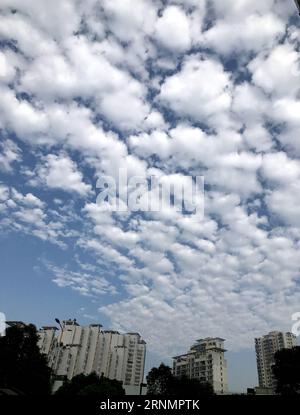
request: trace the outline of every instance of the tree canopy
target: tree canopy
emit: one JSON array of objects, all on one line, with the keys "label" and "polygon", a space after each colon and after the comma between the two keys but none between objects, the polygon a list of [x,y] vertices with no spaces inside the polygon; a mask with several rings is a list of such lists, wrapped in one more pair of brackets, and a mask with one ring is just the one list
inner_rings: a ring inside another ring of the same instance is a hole
[{"label": "tree canopy", "polygon": [[82,396],[105,397],[113,397],[122,396],[126,394],[122,386],[122,383],[116,380],[112,380],[104,377],[103,376],[99,377],[96,373],[92,373],[88,375],[80,374],[75,376],[70,380],[65,381],[63,385],[57,390],[56,395],[63,396],[71,396],[78,395]]},{"label": "tree canopy", "polygon": [[298,346],[291,349],[283,349],[276,352],[275,356],[275,363],[272,367],[275,378],[277,382],[277,386],[276,391],[283,395],[293,395],[300,394],[300,347]]},{"label": "tree canopy", "polygon": [[190,379],[186,377],[177,378],[173,376],[171,368],[167,366],[162,363],[158,368],[152,368],[147,377],[148,391],[148,395],[162,395],[169,396],[192,397],[196,397],[209,396],[214,394],[211,384],[206,382],[202,382],[197,379]]},{"label": "tree canopy", "polygon": [[147,386],[149,395],[166,395],[170,394],[170,391],[172,387],[173,376],[170,368],[162,363],[158,368],[153,367],[147,376]]},{"label": "tree canopy", "polygon": [[10,327],[6,330],[6,336],[0,338],[0,388],[5,388],[17,390],[21,393],[27,395],[43,395],[51,393],[51,385],[50,381],[51,371],[47,365],[47,361],[45,356],[41,354],[37,344],[38,340],[38,335],[35,325],[31,325],[17,326],[17,325]]}]

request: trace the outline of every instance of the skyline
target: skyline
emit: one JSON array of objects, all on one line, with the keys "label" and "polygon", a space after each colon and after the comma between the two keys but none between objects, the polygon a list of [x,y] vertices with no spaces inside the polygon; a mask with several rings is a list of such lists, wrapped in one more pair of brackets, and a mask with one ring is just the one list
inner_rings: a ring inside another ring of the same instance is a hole
[{"label": "skyline", "polygon": [[[146,340],[151,367],[187,349],[197,337],[223,336],[230,351],[228,376],[230,388],[252,386],[256,377],[256,363],[253,371],[254,338],[274,330],[291,331],[293,314],[300,312],[300,210],[300,149],[299,140],[300,118],[300,37],[299,18],[293,0],[202,1],[196,0],[139,0],[132,8],[132,0],[63,0],[2,0],[0,20],[0,310],[11,320],[20,319],[40,325],[52,323],[55,317],[71,316],[86,324],[97,322],[121,332],[139,331]],[[125,211],[102,210],[97,203],[97,181],[105,175],[115,179],[123,168],[130,178],[140,177],[147,181],[154,175],[168,183],[181,183],[189,177],[204,177],[204,217],[199,213],[192,217],[171,207],[157,211]]]},{"label": "skyline", "polygon": [[[226,362],[227,360],[226,371],[229,374],[228,379],[228,389],[227,393],[245,393],[248,388],[252,388],[259,385],[259,379],[256,354],[257,352],[257,341],[262,340],[270,336],[279,334],[290,335],[290,331],[285,333],[279,330],[278,330],[263,334],[258,338],[253,339],[253,345],[252,352],[249,356],[241,354],[239,359],[233,359],[234,353],[232,353],[227,349],[222,349],[226,353],[225,358]],[[29,324],[33,324],[36,326],[37,330],[43,333],[44,329],[52,329],[56,327],[57,331],[55,338],[60,338],[62,330],[66,328],[65,324],[71,324],[75,321],[76,326],[85,327],[90,327],[99,326],[101,331],[105,333],[117,333],[121,335],[134,334],[139,335],[146,345],[144,372],[144,380],[146,380],[147,375],[152,368],[162,363],[166,364],[172,367],[172,362],[181,356],[185,356],[197,345],[204,343],[208,340],[217,340],[223,342],[227,340],[219,337],[206,337],[199,339],[194,339],[189,348],[189,352],[181,353],[177,356],[168,356],[160,361],[153,357],[150,351],[150,358],[147,349],[147,342],[140,333],[134,332],[124,333],[105,327],[99,322],[94,321],[93,323],[82,325],[80,321],[75,320],[71,318],[60,320],[55,317],[51,323],[38,325],[32,322],[24,322],[23,320],[17,319],[13,321],[6,319],[7,326],[10,326],[16,323]],[[299,340],[296,334],[293,335],[295,344],[299,344]],[[238,379],[238,383],[236,378],[237,374],[242,372],[244,375]],[[244,367],[248,368],[249,373],[244,373]],[[248,383],[256,379],[256,383]],[[48,348],[49,344],[45,347]]]}]

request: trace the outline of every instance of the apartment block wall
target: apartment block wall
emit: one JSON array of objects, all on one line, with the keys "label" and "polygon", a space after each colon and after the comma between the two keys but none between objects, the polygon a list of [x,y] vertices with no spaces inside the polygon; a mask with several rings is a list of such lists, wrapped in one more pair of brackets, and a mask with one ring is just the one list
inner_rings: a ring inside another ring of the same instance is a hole
[{"label": "apartment block wall", "polygon": [[62,384],[65,379],[70,379],[79,374],[88,374],[95,372],[100,376],[102,375],[108,378],[121,381],[124,387],[135,387],[137,391],[143,381],[146,349],[146,343],[143,341],[138,333],[130,333],[122,334],[116,331],[102,331],[101,325],[94,324],[84,327],[79,325],[76,321],[70,320],[63,322],[63,329],[56,335],[52,328],[44,327],[39,333],[40,338],[39,345],[42,352],[47,355],[49,365],[52,369],[54,374],[54,390],[57,390]]},{"label": "apartment block wall", "polygon": [[286,348],[293,348],[296,344],[296,338],[293,334],[289,332],[285,333],[277,331],[273,331],[268,334],[261,337],[255,339],[255,344],[257,365],[259,384],[259,388],[269,388],[275,390],[276,388],[276,381],[273,375],[272,366],[275,360],[274,356],[277,351]]},{"label": "apartment block wall", "polygon": [[198,379],[202,382],[208,382],[212,385],[215,392],[219,394],[226,394],[228,391],[227,368],[227,363],[223,353],[225,352],[224,345],[224,340],[220,338],[207,338],[198,340],[190,349],[188,353],[179,356],[173,357],[173,374],[177,377],[187,376],[189,378],[194,378]]}]

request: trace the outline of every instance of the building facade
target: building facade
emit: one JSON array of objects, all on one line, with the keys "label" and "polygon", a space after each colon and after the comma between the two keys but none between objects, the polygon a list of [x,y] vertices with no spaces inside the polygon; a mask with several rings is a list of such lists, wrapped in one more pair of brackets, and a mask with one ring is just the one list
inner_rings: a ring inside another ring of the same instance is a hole
[{"label": "building facade", "polygon": [[41,353],[46,354],[44,355],[50,356],[50,354],[53,350],[54,347],[56,347],[56,337],[57,327],[53,326],[45,326],[39,330],[38,334],[39,336],[38,345],[40,349]]},{"label": "building facade", "polygon": [[277,331],[273,331],[259,338],[255,338],[255,344],[257,365],[259,384],[259,388],[267,388],[272,389],[274,392],[276,388],[276,381],[273,375],[272,368],[273,363],[274,365],[274,356],[277,351],[281,349],[287,348],[288,349],[294,347],[296,344],[296,336],[289,332],[285,333]]},{"label": "building facade", "polygon": [[56,334],[56,328],[50,327],[43,327],[39,332],[40,337],[39,344],[41,351],[47,355],[49,365],[53,371],[54,375],[54,391],[58,389],[66,379],[70,379],[79,374],[89,374],[93,372],[101,376],[121,381],[125,390],[135,391],[139,394],[139,389],[143,381],[146,350],[146,343],[143,341],[138,333],[131,333],[121,334],[116,331],[105,331],[100,324],[92,324],[88,326],[81,326],[74,320],[68,320],[63,322],[62,329]]},{"label": "building facade", "polygon": [[226,350],[224,348],[224,339],[220,338],[206,338],[195,341],[197,342],[195,343],[186,354],[173,357],[173,372],[174,376],[179,377],[185,376],[189,378],[195,378],[203,382],[209,382],[212,386],[216,394],[224,394],[228,393],[227,370],[227,363],[224,354]]}]

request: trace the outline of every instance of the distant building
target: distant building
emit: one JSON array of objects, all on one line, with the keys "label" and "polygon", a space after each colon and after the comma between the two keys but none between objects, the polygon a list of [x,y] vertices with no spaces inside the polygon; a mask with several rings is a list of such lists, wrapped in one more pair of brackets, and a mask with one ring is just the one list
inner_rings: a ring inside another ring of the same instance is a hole
[{"label": "distant building", "polygon": [[285,348],[290,349],[296,345],[296,336],[289,332],[285,333],[277,331],[273,331],[259,338],[255,338],[255,344],[257,364],[258,375],[259,383],[259,388],[264,389],[269,388],[274,392],[276,388],[276,381],[273,375],[272,366],[275,363],[274,356],[277,351]]},{"label": "distant building", "polygon": [[274,390],[271,388],[266,388],[256,387],[254,388],[247,388],[247,395],[274,395]]},{"label": "distant building", "polygon": [[40,349],[41,353],[42,353],[48,356],[50,355],[50,352],[52,352],[54,347],[56,347],[56,337],[57,327],[53,326],[45,326],[39,330],[38,334],[39,336],[38,345]]},{"label": "distant building", "polygon": [[224,339],[220,338],[204,338],[197,341],[186,354],[173,357],[173,372],[174,376],[179,377],[186,376],[191,379],[194,378],[198,379],[203,382],[209,382],[213,387],[215,393],[220,394],[224,394],[228,393],[227,372],[227,363],[224,356],[225,349],[224,348]]},{"label": "distant building", "polygon": [[139,394],[141,385],[143,381],[146,350],[146,343],[143,341],[138,333],[131,333],[121,334],[116,331],[103,331],[101,324],[91,324],[88,326],[81,326],[74,320],[68,320],[63,322],[63,329],[56,333],[56,327],[43,327],[39,332],[40,337],[39,344],[40,350],[47,355],[49,365],[52,369],[54,374],[54,384],[53,391],[57,390],[63,383],[65,379],[72,379],[75,375],[82,374],[88,374],[95,372],[100,376],[102,375],[110,379],[115,379],[121,381],[126,392],[132,394]]}]

